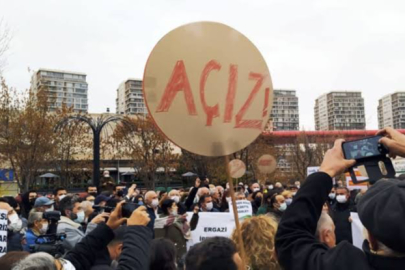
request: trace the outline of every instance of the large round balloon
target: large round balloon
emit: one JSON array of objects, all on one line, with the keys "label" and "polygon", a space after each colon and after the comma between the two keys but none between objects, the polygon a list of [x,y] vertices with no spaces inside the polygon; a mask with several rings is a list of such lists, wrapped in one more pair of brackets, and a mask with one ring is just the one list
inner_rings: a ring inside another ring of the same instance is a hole
[{"label": "large round balloon", "polygon": [[257,138],[267,123],[272,105],[272,94],[273,90],[270,74],[265,61],[259,51],[249,39],[234,29],[226,25],[212,22],[196,22],[179,27],[166,34],[156,45],[150,55],[145,68],[143,88],[145,101],[150,114],[161,131],[174,143],[182,148],[194,153],[207,156],[221,156],[233,153],[247,146]]}]

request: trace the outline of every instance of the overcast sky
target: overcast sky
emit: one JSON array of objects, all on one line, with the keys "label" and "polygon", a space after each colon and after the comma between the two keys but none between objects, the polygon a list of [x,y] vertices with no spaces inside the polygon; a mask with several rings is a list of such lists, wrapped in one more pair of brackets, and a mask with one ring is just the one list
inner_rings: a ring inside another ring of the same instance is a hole
[{"label": "overcast sky", "polygon": [[163,1],[83,0],[56,1],[52,0],[20,1],[0,0],[0,15],[14,31],[14,37],[8,57],[5,75],[8,84],[22,90],[29,87],[30,77],[29,69],[47,68],[86,72],[89,85],[89,112],[104,112],[108,106],[115,112],[116,89],[121,82],[130,77],[141,78],[147,58],[153,47],[161,37],[174,28],[187,23],[203,20],[215,21],[227,24],[246,35],[259,49],[266,60],[271,73],[275,89],[295,89],[299,98],[301,128],[308,130],[314,129],[313,109],[315,100],[319,95],[332,90],[362,90],[365,101],[367,129],[377,129],[377,109],[378,99],[386,94],[405,89],[405,1],[339,0],[304,1],[300,0],[245,0],[206,0],[202,1],[168,0]]}]

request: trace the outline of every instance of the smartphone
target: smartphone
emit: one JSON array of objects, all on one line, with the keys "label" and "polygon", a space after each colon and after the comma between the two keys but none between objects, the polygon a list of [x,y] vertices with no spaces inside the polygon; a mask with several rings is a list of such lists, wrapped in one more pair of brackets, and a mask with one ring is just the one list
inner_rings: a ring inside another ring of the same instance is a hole
[{"label": "smartphone", "polygon": [[388,153],[388,149],[383,145],[378,142],[383,136],[374,136],[370,137],[352,141],[344,142],[342,146],[345,159],[353,159],[358,160],[371,158],[380,156],[384,156]]},{"label": "smartphone", "polygon": [[122,206],[122,217],[127,218],[129,218],[132,214],[132,212],[136,210],[140,205],[135,203],[124,203]]}]

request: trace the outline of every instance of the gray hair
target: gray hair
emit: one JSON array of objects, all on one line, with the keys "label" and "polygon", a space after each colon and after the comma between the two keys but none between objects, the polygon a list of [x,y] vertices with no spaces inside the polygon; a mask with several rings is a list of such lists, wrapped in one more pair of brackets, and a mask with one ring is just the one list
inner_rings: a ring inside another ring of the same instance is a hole
[{"label": "gray hair", "polygon": [[81,206],[85,212],[86,210],[87,212],[87,210],[92,208],[92,206],[91,202],[87,201],[83,201],[81,202]]},{"label": "gray hair", "polygon": [[27,227],[30,228],[32,228],[34,226],[34,222],[37,221],[41,221],[43,218],[43,213],[41,212],[37,212],[33,211],[35,212],[30,212],[28,219]]},{"label": "gray hair", "polygon": [[328,229],[332,231],[333,229],[334,222],[333,221],[329,214],[325,212],[322,212],[317,225],[316,233],[315,235],[318,240],[321,234],[321,233],[324,229]]},{"label": "gray hair", "polygon": [[39,253],[35,253],[28,256],[24,259],[18,262],[12,269],[13,270],[57,270],[57,268],[54,261],[55,261],[54,257],[47,253],[43,252],[37,252]]}]

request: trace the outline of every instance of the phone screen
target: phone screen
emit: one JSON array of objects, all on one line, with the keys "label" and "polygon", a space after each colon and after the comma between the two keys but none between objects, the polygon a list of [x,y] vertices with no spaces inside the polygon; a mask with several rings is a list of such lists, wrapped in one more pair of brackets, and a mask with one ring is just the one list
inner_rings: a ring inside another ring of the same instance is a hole
[{"label": "phone screen", "polygon": [[353,141],[351,141],[343,143],[343,151],[346,159],[359,159],[377,156],[378,156],[382,155],[379,149],[379,140],[383,137],[381,136],[376,136],[372,137],[359,140]]}]

